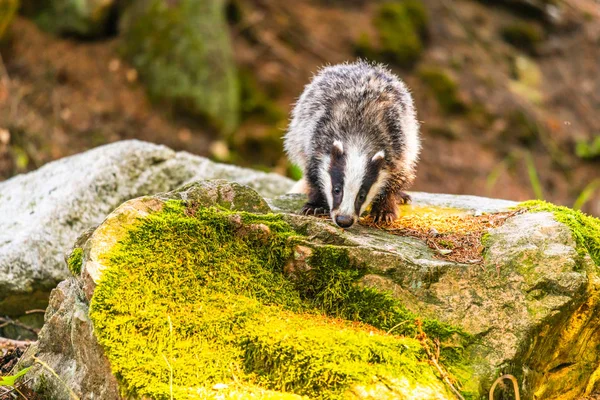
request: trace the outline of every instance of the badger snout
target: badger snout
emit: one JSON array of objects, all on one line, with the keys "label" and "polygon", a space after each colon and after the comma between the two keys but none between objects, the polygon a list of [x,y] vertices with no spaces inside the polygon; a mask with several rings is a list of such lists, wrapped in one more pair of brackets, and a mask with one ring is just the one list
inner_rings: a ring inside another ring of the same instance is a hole
[{"label": "badger snout", "polygon": [[342,215],[337,215],[334,220],[337,225],[342,228],[350,228],[354,223],[354,219],[352,216]]}]

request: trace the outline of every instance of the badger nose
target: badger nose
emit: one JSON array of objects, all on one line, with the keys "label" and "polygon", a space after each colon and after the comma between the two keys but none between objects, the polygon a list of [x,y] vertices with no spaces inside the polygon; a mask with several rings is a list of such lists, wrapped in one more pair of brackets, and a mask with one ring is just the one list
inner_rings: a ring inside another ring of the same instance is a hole
[{"label": "badger nose", "polygon": [[354,222],[353,218],[349,216],[339,215],[340,216],[336,216],[335,221],[338,226],[342,228],[348,228],[352,226]]}]

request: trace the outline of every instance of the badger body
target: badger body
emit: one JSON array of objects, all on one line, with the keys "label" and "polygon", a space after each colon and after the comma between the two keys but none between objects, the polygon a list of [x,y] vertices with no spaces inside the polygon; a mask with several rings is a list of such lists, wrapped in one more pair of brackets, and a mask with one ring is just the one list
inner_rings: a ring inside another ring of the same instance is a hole
[{"label": "badger body", "polygon": [[369,205],[376,222],[389,222],[397,218],[398,202],[407,202],[410,198],[404,192],[415,179],[415,169],[420,150],[419,126],[410,93],[402,81],[383,66],[360,61],[355,63],[335,65],[322,69],[307,86],[294,107],[290,124],[284,139],[285,150],[292,161],[304,170],[304,178],[295,188],[308,193],[308,201],[301,210],[305,214],[329,214],[338,226],[346,228],[354,224]]}]

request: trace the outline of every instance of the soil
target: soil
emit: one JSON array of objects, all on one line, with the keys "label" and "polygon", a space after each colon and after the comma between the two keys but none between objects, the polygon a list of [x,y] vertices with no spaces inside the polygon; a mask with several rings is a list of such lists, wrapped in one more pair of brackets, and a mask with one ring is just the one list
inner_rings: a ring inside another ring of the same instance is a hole
[{"label": "soil", "polygon": [[[600,177],[600,161],[579,159],[574,151],[577,140],[591,140],[600,133],[600,78],[598,71],[600,56],[600,13],[594,0],[570,1],[565,22],[555,25],[479,1],[451,1],[424,0],[430,19],[425,51],[416,65],[409,69],[393,68],[411,87],[422,124],[423,150],[417,179],[412,189],[432,192],[481,195],[516,200],[530,199],[541,193],[546,200],[569,206]],[[218,138],[215,132],[197,122],[150,103],[135,70],[120,58],[118,36],[92,41],[56,37],[39,30],[33,22],[19,16],[11,26],[9,43],[3,43],[2,56],[9,77],[0,88],[0,180],[36,168],[49,161],[120,139],[138,138],[203,155],[211,155],[211,146]],[[376,35],[372,22],[379,3],[362,1],[351,2],[308,0],[285,2],[270,0],[237,0],[231,4],[242,17],[230,25],[236,59],[240,69],[252,71],[260,87],[268,91],[285,115],[310,78],[320,66],[355,59],[354,46],[361,34]],[[441,69],[457,82],[459,99],[469,111],[455,114],[445,113],[418,73],[426,66]],[[544,36],[533,52],[521,50],[502,40],[502,28],[521,21],[541,29]],[[264,136],[274,125],[282,135],[287,121],[275,123],[246,118],[236,135],[240,138]],[[283,156],[258,153],[256,157],[244,156],[233,159],[237,164],[256,166],[259,159],[269,159],[269,164],[259,166],[284,173],[289,169]],[[582,210],[600,216],[600,189],[592,192]]]}]

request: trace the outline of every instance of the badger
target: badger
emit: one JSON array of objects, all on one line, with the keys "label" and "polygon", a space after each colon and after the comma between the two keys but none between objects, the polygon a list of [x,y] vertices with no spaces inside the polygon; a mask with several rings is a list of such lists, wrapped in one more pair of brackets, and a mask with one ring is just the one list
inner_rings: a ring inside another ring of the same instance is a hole
[{"label": "badger", "polygon": [[368,208],[376,223],[390,223],[398,217],[398,203],[408,203],[411,197],[404,192],[414,181],[416,166],[421,148],[418,123],[411,95],[405,84],[385,66],[360,60],[356,62],[324,67],[319,71],[305,88],[292,110],[291,120],[284,138],[284,148],[291,161],[303,170],[303,177],[290,192],[295,193],[307,193],[308,200],[300,212],[306,215],[329,215],[336,225],[342,228],[350,228]]}]

